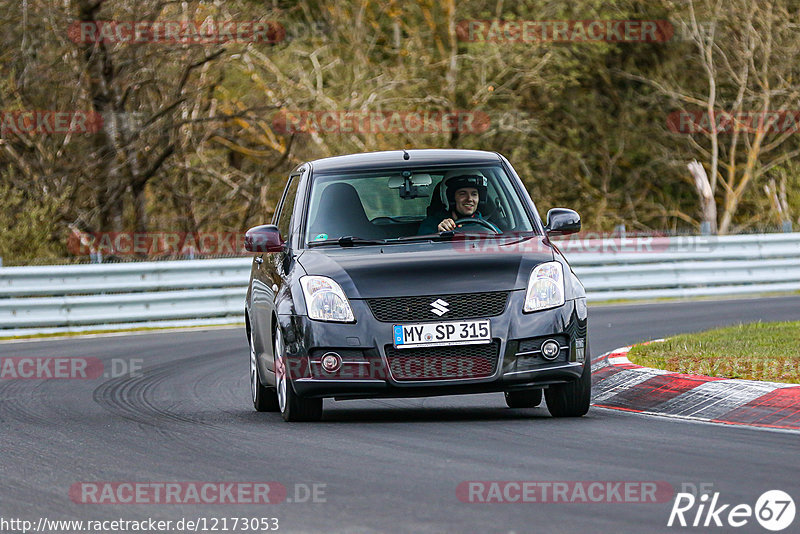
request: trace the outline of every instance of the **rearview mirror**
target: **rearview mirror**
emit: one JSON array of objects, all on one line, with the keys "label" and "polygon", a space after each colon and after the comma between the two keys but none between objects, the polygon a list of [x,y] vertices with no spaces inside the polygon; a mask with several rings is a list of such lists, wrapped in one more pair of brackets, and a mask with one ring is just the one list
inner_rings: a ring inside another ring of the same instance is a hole
[{"label": "rearview mirror", "polygon": [[265,252],[270,253],[283,251],[284,247],[284,243],[281,237],[277,226],[273,225],[261,225],[249,229],[245,234],[244,245],[245,249],[250,252]]},{"label": "rearview mirror", "polygon": [[563,208],[554,208],[548,211],[547,218],[547,223],[545,230],[549,236],[569,235],[580,231],[581,227],[581,220],[579,214],[574,210]]},{"label": "rearview mirror", "polygon": [[430,174],[424,173],[422,174],[413,174],[411,177],[411,182],[413,186],[428,186],[432,184],[432,178]]},{"label": "rearview mirror", "polygon": [[393,176],[388,179],[388,188],[399,189],[399,196],[404,199],[411,199],[424,197],[428,197],[427,189],[432,183],[432,177],[428,174],[413,174],[409,171],[403,171],[402,176]]},{"label": "rearview mirror", "polygon": [[397,189],[403,187],[407,179],[410,181],[409,185],[415,187],[424,186],[428,186],[432,184],[432,178],[430,174],[424,173],[419,174],[414,174],[409,177],[401,176],[393,176],[388,179],[388,188]]}]

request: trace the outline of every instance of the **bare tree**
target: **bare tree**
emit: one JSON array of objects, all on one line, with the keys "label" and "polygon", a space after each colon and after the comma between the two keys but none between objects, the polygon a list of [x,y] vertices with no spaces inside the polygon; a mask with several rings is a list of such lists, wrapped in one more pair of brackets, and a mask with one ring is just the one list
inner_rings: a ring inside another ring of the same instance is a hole
[{"label": "bare tree", "polygon": [[708,170],[708,178],[704,180],[699,168],[692,166],[691,171],[704,219],[713,216],[709,198],[714,198],[719,208],[719,233],[725,234],[733,230],[740,205],[754,183],[773,168],[800,155],[795,141],[796,127],[784,128],[785,120],[800,102],[800,88],[795,81],[799,71],[795,59],[800,51],[800,35],[796,32],[798,11],[789,9],[787,0],[767,0],[756,2],[745,0],[686,0],[677,3],[678,21],[688,28],[693,54],[687,56],[686,70],[705,81],[705,90],[691,76],[669,79],[649,79],[633,73],[627,76],[648,84],[683,107],[682,113],[690,113],[697,108],[704,114],[692,124],[687,141]]}]

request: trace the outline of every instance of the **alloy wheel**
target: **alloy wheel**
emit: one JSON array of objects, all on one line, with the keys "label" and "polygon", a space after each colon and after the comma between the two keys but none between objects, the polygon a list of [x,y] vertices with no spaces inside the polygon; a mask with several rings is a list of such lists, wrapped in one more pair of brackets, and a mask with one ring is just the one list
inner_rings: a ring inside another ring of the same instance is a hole
[{"label": "alloy wheel", "polygon": [[283,350],[282,335],[279,327],[275,335],[275,348],[274,352],[276,381],[277,385],[278,404],[281,412],[285,411],[287,399],[287,381],[284,358],[283,357]]}]

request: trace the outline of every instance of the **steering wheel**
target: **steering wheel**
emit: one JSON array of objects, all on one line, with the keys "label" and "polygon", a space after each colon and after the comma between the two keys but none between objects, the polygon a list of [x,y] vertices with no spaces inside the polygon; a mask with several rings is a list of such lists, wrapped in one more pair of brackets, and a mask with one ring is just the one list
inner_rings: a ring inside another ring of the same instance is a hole
[{"label": "steering wheel", "polygon": [[[494,234],[498,234],[503,233],[495,228],[492,224],[485,220],[476,218],[462,218],[454,221],[457,227],[460,224],[473,224],[478,225],[488,230]],[[457,229],[454,231],[458,231],[458,227]]]}]

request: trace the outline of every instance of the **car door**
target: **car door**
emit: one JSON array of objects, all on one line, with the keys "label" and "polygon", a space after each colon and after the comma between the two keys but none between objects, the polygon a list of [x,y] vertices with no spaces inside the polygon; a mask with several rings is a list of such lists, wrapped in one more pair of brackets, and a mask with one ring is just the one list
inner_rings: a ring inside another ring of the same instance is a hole
[{"label": "car door", "polygon": [[296,172],[290,175],[281,200],[271,222],[277,226],[286,245],[284,251],[276,253],[259,253],[254,258],[252,268],[252,292],[251,309],[254,333],[254,343],[257,348],[258,360],[263,377],[271,384],[275,384],[274,375],[273,340],[272,336],[273,316],[277,313],[276,306],[277,298],[286,284],[287,272],[293,261],[292,217],[297,199],[298,188],[302,177]]}]

